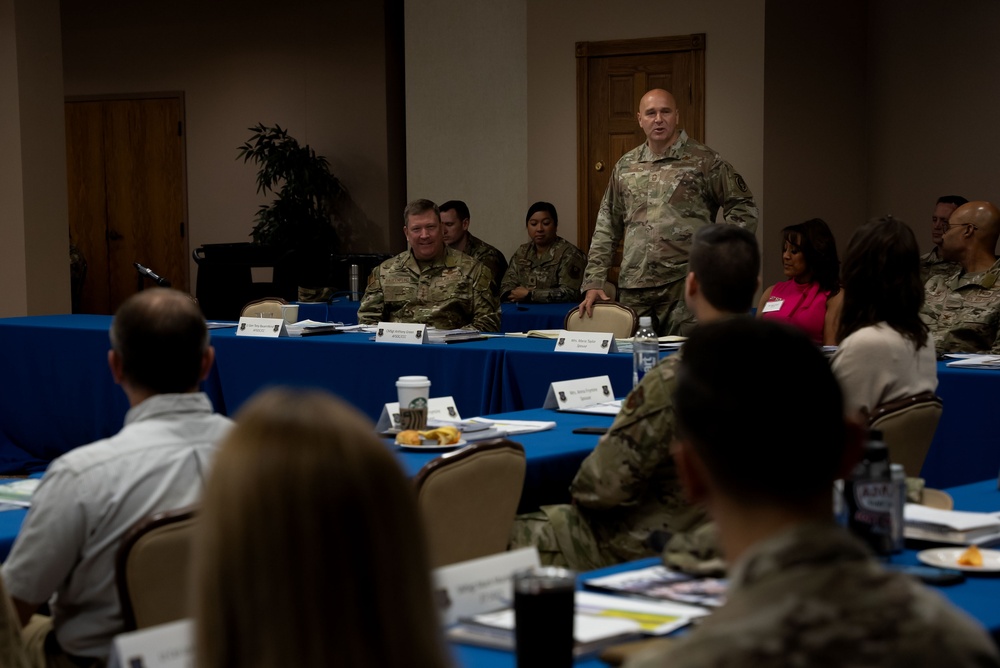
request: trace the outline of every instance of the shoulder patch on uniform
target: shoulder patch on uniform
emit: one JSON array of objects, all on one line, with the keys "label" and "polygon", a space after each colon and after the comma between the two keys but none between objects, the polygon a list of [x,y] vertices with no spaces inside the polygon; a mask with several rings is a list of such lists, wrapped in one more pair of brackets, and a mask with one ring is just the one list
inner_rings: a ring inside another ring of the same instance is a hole
[{"label": "shoulder patch on uniform", "polygon": [[736,183],[742,192],[748,192],[748,186],[743,178],[740,174],[736,174],[735,177]]},{"label": "shoulder patch on uniform", "polygon": [[581,277],[582,272],[579,266],[574,264],[570,266],[569,270],[569,274],[572,279],[577,279]]},{"label": "shoulder patch on uniform", "polygon": [[629,393],[624,406],[625,410],[629,412],[633,412],[639,408],[644,404],[644,391],[641,386],[637,386],[633,391]]}]

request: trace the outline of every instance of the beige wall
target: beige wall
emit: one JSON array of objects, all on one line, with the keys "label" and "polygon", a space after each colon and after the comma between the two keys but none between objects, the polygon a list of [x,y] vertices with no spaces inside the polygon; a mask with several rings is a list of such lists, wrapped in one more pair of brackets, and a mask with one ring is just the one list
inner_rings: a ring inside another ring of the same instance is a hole
[{"label": "beige wall", "polygon": [[465,200],[471,210],[471,233],[493,244],[508,257],[523,240],[523,219],[528,193],[528,112],[526,46],[526,0],[507,0],[489,3],[460,0],[427,0],[405,3],[406,53],[407,186],[409,199],[427,198],[439,203],[451,199]]},{"label": "beige wall", "polygon": [[[268,200],[256,194],[254,166],[236,161],[237,149],[251,134],[247,128],[260,122],[279,125],[329,159],[333,172],[343,181],[357,204],[349,250],[384,250],[388,244],[384,221],[388,218],[384,17],[381,2],[318,2],[287,0],[277,5],[259,0],[238,3],[179,0],[170,3],[110,0],[98,3],[63,1],[65,83],[67,95],[123,94],[175,90],[185,91],[187,130],[186,140],[190,245],[248,241],[257,207]],[[196,267],[191,263],[191,286],[195,285]]]},{"label": "beige wall", "polygon": [[941,3],[934,0],[884,0],[870,4],[870,108],[870,215],[892,214],[911,224],[924,250],[931,249],[930,219],[937,196],[953,194],[1000,203],[1000,124],[997,119],[1000,102],[1000,4],[994,0],[964,0],[959,3]]},{"label": "beige wall", "polygon": [[862,102],[866,95],[866,4],[863,0],[846,0],[833,4],[816,3],[805,15],[798,0],[768,0],[765,55],[764,178],[768,187],[767,225],[762,234],[765,287],[783,279],[780,256],[782,227],[818,217],[829,223],[841,254],[854,228],[866,218],[868,183],[867,115],[870,107]]},{"label": "beige wall", "polygon": [[70,311],[66,176],[63,122],[59,11],[58,0],[0,0],[0,147],[0,251],[0,283],[3,287],[3,297],[0,301],[0,316],[53,314]]},{"label": "beige wall", "polygon": [[560,235],[576,242],[576,42],[706,33],[706,143],[723,154],[743,174],[760,204],[764,198],[763,146],[764,82],[764,0],[705,0],[698,2],[663,0],[653,3],[636,0],[622,0],[611,7],[603,0],[530,0],[528,10],[528,202],[543,200],[554,202],[560,213]]}]

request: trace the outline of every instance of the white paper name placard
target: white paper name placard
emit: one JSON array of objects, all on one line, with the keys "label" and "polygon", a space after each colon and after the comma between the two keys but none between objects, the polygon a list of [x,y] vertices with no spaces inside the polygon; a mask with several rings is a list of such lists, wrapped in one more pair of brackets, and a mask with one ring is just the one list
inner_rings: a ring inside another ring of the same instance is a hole
[{"label": "white paper name placard", "polygon": [[408,323],[379,322],[376,332],[376,342],[385,342],[409,344],[423,344],[426,340],[426,324]]},{"label": "white paper name placard", "polygon": [[[454,400],[452,396],[427,399],[427,417],[429,422],[436,419],[448,421],[457,421],[461,419]],[[398,402],[386,403],[377,422],[376,431],[382,431],[400,427],[400,407]]]},{"label": "white paper name placard", "polygon": [[553,382],[549,388],[543,407],[564,410],[587,406],[613,400],[615,396],[611,384],[609,376],[592,377],[565,381]]},{"label": "white paper name placard", "polygon": [[609,352],[618,352],[613,333],[593,332],[585,332],[561,330],[557,338],[555,348],[555,352],[571,352],[605,354]]},{"label": "white paper name placard", "polygon": [[514,572],[540,565],[538,553],[535,546],[463,562],[435,569],[433,575],[435,598],[438,603],[444,625],[454,624],[461,618],[510,606],[513,602],[512,580]]},{"label": "white paper name placard", "polygon": [[109,663],[109,668],[190,668],[194,667],[193,644],[193,620],[186,619],[115,636],[113,648]]},{"label": "white paper name placard", "polygon": [[273,338],[288,336],[285,321],[281,318],[273,318],[241,317],[237,327],[237,336],[247,336]]}]

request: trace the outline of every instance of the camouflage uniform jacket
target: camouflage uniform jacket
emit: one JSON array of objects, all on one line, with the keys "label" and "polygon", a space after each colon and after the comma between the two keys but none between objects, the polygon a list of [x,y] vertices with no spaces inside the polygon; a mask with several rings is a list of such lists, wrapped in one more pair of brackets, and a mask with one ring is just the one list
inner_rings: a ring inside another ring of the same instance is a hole
[{"label": "camouflage uniform jacket", "polygon": [[499,285],[504,276],[507,269],[507,262],[503,254],[496,248],[467,232],[466,250],[464,252],[486,266],[492,274],[491,288],[495,296],[499,293]]},{"label": "camouflage uniform jacket", "polygon": [[960,268],[951,274],[932,275],[925,285],[925,302],[920,315],[934,337],[937,352],[985,352],[1000,353],[1000,259],[986,271],[974,274],[962,273]]},{"label": "camouflage uniform jacket", "polygon": [[422,270],[410,249],[382,263],[372,271],[358,311],[358,323],[363,324],[375,324],[380,321],[422,323],[441,329],[469,327],[483,331],[498,331],[500,326],[499,302],[489,289],[490,279],[489,270],[479,262],[456,250],[447,248],[443,259],[426,262]]},{"label": "camouflage uniform jacket", "polygon": [[[672,402],[676,384],[676,372],[680,357],[678,353],[664,359],[642,378],[638,386],[630,392],[607,434],[602,437],[595,449],[583,462],[571,485],[570,491],[578,512],[586,518],[600,549],[620,561],[658,555],[662,546],[672,534],[690,529],[706,521],[704,510],[685,501],[669,447],[674,436],[675,420]],[[654,544],[648,540],[655,533]]]},{"label": "camouflage uniform jacket", "polygon": [[687,272],[687,261],[691,238],[698,228],[714,222],[721,207],[726,222],[748,228],[752,233],[756,230],[758,211],[746,182],[720,155],[708,147],[693,140],[682,130],[679,138],[663,157],[658,157],[644,144],[626,153],[616,164],[600,207],[592,240],[582,290],[602,288],[619,242],[624,236],[623,256],[618,287],[630,289],[657,287],[683,278]]},{"label": "camouflage uniform jacket", "polygon": [[1000,661],[996,646],[981,628],[937,594],[907,575],[884,570],[861,543],[833,524],[804,524],[752,546],[731,569],[727,602],[690,634],[663,650],[636,658],[628,667],[713,668],[743,667],[772,668],[795,666],[823,667],[896,668],[998,666]]},{"label": "camouflage uniform jacket", "polygon": [[580,297],[580,286],[587,258],[578,248],[561,237],[557,237],[554,244],[539,258],[534,243],[530,242],[520,246],[512,256],[500,290],[501,298],[506,297],[514,288],[523,287],[531,290],[531,302],[561,302],[578,301]]},{"label": "camouflage uniform jacket", "polygon": [[959,269],[959,265],[955,263],[947,261],[941,258],[939,246],[935,246],[932,250],[920,257],[920,263],[921,277],[925,283],[932,276],[939,274],[950,275]]}]

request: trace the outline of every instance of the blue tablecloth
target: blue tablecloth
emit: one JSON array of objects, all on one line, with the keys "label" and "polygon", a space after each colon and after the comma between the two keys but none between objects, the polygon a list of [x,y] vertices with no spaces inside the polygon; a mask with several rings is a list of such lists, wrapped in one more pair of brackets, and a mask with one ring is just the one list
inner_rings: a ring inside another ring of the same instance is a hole
[{"label": "blue tablecloth", "polygon": [[[579,302],[567,303],[539,304],[529,303],[523,304],[505,303],[501,304],[501,323],[500,332],[523,332],[542,329],[562,329],[566,314]],[[299,318],[327,322],[341,322],[345,324],[356,324],[359,303],[340,298],[328,303],[300,303]]]},{"label": "blue tablecloth", "polygon": [[[233,414],[257,389],[276,384],[322,387],[343,397],[375,420],[385,403],[396,399],[394,381],[399,375],[418,374],[430,376],[432,396],[453,396],[463,417],[541,407],[550,382],[608,374],[616,395],[624,395],[631,387],[631,362],[629,354],[591,355],[553,352],[552,340],[501,337],[450,345],[411,346],[374,343],[364,334],[275,339],[236,337],[233,328],[211,332],[218,360],[204,386],[219,413]],[[66,315],[0,319],[0,345],[5,381],[0,389],[0,473],[35,470],[69,449],[118,432],[128,406],[122,391],[113,383],[107,365],[109,316]],[[947,487],[995,476],[1000,470],[1000,438],[993,423],[994,397],[1000,395],[1000,371],[950,369],[940,362],[938,394],[944,399],[944,412],[921,475],[934,487]],[[556,305],[529,305],[533,308]]]}]

